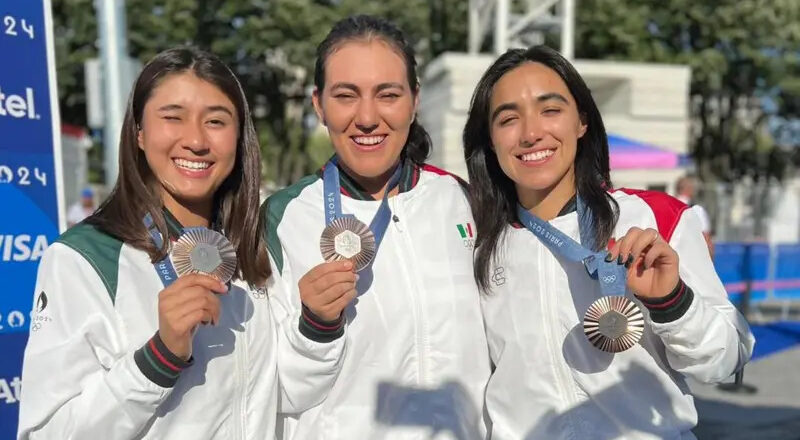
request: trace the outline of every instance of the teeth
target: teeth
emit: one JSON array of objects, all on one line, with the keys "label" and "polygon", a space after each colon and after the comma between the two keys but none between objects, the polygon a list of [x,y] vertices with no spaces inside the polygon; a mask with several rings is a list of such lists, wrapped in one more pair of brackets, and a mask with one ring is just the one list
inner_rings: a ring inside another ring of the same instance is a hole
[{"label": "teeth", "polygon": [[523,161],[536,161],[544,159],[553,155],[554,154],[553,150],[542,150],[522,155],[521,157]]},{"label": "teeth", "polygon": [[384,140],[386,136],[360,136],[353,138],[355,142],[361,145],[374,145],[378,144]]},{"label": "teeth", "polygon": [[200,161],[191,161],[183,159],[174,159],[174,161],[179,167],[188,169],[197,170],[207,169],[211,164],[210,162]]}]

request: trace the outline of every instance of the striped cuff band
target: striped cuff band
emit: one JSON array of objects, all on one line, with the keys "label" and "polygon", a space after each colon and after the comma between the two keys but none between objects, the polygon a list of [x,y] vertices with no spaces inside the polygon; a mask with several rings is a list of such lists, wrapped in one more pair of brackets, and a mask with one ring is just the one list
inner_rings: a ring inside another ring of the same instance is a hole
[{"label": "striped cuff band", "polygon": [[307,307],[303,304],[301,316],[299,322],[299,329],[302,334],[309,339],[314,341],[323,343],[330,342],[339,338],[344,334],[344,319],[342,314],[337,320],[331,321],[325,321],[316,315]]},{"label": "striped cuff band", "polygon": [[142,347],[134,353],[134,359],[141,372],[150,380],[161,387],[170,388],[175,384],[182,370],[192,365],[194,359],[190,358],[187,362],[183,360],[169,351],[161,339],[157,331],[154,336]]},{"label": "striped cuff band", "polygon": [[657,323],[666,323],[674,321],[680,318],[685,314],[692,302],[694,297],[693,291],[680,279],[677,285],[669,295],[658,299],[637,297],[648,308],[652,320]]}]

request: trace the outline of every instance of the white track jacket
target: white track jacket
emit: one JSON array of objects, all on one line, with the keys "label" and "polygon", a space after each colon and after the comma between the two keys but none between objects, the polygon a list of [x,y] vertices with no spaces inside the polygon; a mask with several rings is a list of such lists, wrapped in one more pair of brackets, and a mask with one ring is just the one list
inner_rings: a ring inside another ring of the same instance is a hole
[{"label": "white track jacket", "polygon": [[[216,326],[199,326],[193,341],[193,364],[187,365],[169,352],[155,335],[158,325],[158,294],[164,287],[147,254],[98,231],[92,226],[81,224],[68,231],[47,249],[40,263],[34,299],[34,316],[29,340],[25,353],[18,439],[237,439],[274,439],[279,387],[276,371],[276,336],[266,296],[239,282],[234,282],[226,295],[221,296],[221,317]],[[296,371],[304,371],[310,378],[325,378],[324,369],[335,368],[335,362],[327,363],[320,355],[321,362],[295,365]],[[284,393],[310,385],[311,379],[301,383],[282,383]],[[311,401],[297,402],[301,407],[315,405],[322,398],[311,396]],[[171,232],[180,227],[174,219],[166,215]]]},{"label": "white track jacket", "polygon": [[[500,247],[499,260],[492,269],[493,293],[483,296],[483,309],[491,355],[496,368],[487,389],[486,403],[493,425],[493,440],[548,439],[693,439],[691,429],[697,424],[697,414],[685,379],[689,377],[705,382],[718,382],[727,378],[750,359],[754,340],[746,322],[730,302],[710,258],[697,216],[681,202],[662,193],[623,190],[612,193],[620,208],[620,217],[613,236],[620,239],[632,226],[657,229],[679,255],[679,273],[688,288],[668,307],[652,309],[642,306],[645,317],[645,332],[639,344],[624,352],[613,354],[602,352],[589,343],[582,330],[583,313],[601,294],[598,282],[589,278],[582,264],[557,257],[525,228],[509,227]],[[577,214],[573,211],[551,220],[552,225],[579,242]]]},{"label": "white track jacket", "polygon": [[[488,351],[480,309],[479,293],[472,277],[472,253],[475,229],[464,191],[456,178],[430,166],[418,167],[405,162],[397,196],[388,199],[393,216],[370,271],[362,271],[357,286],[360,295],[346,309],[346,346],[341,371],[326,400],[319,406],[296,415],[284,409],[284,439],[483,439],[485,435],[483,397],[490,370]],[[285,337],[279,336],[279,377],[297,375],[283,359],[309,355],[293,336],[302,312],[297,281],[313,267],[323,262],[318,241],[325,226],[323,206],[323,180],[314,174],[272,196],[263,207],[268,219],[267,237],[275,275],[269,293],[275,320]],[[362,193],[343,171],[341,175],[342,211],[369,224],[381,203]]]}]

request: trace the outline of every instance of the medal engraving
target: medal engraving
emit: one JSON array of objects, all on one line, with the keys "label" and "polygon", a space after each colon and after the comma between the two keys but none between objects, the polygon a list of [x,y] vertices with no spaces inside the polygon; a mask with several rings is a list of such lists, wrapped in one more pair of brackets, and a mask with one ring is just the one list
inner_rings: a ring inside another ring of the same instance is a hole
[{"label": "medal engraving", "polygon": [[351,258],[361,252],[361,238],[357,235],[349,230],[345,230],[337,235],[334,239],[336,253],[343,256],[345,258]]}]

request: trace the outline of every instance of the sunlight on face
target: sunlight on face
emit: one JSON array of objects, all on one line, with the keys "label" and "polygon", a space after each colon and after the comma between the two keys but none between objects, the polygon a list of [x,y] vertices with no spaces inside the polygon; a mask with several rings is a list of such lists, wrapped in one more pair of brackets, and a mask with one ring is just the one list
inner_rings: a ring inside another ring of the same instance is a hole
[{"label": "sunlight on face", "polygon": [[139,148],[143,150],[151,170],[163,188],[162,195],[183,204],[209,202],[235,165],[239,120],[234,104],[218,87],[196,76],[190,72],[168,75],[153,91],[144,107],[141,128],[138,134]]},{"label": "sunlight on face", "polygon": [[490,106],[490,134],[493,147],[502,170],[516,185],[518,194],[522,200],[525,194],[531,192],[547,191],[566,182],[572,184],[578,139],[584,135],[587,127],[581,121],[575,101],[564,82],[555,71],[539,63],[528,62],[504,74],[493,88]]},{"label": "sunlight on face", "polygon": [[358,176],[372,178],[386,174],[398,160],[407,140],[418,102],[415,90],[410,90],[404,59],[396,49],[380,39],[372,39],[368,41],[358,40],[346,42],[331,53],[326,61],[324,90],[316,90],[313,97],[314,105],[319,117],[327,126],[333,146],[343,165]]}]

